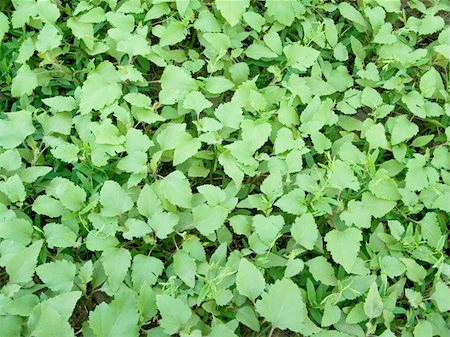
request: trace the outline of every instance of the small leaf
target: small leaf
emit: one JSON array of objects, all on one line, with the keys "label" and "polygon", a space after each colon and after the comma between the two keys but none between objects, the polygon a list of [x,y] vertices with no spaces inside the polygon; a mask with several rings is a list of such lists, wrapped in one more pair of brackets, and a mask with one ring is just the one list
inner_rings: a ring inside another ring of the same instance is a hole
[{"label": "small leaf", "polygon": [[242,258],[240,262],[238,271],[236,277],[236,287],[238,291],[242,296],[247,296],[253,303],[259,295],[263,292],[265,285],[265,281],[263,276],[261,272],[250,262],[246,259]]},{"label": "small leaf", "polygon": [[450,296],[450,287],[445,284],[442,280],[438,280],[435,284],[434,286],[434,290],[431,296],[431,298],[434,302],[440,312],[444,313],[449,311],[450,309],[450,301],[448,301],[448,300]]},{"label": "small leaf", "polygon": [[283,330],[288,329],[297,332],[301,331],[303,328],[303,323],[305,319],[306,311],[306,306],[303,300],[301,292],[297,285],[289,279],[283,278],[282,280],[278,280],[268,288],[267,292],[264,292],[261,299],[257,301],[255,306],[258,313],[275,327]]},{"label": "small leaf", "polygon": [[342,265],[347,272],[347,273],[351,273],[360,249],[360,243],[362,240],[362,235],[360,230],[355,228],[347,228],[346,230],[340,231],[334,229],[327,233],[325,237],[325,241],[327,242],[327,248],[330,252],[332,256],[334,261]]},{"label": "small leaf", "polygon": [[378,317],[382,314],[383,310],[383,303],[379,294],[378,289],[376,283],[373,283],[370,288],[364,303],[364,311],[368,318],[372,319]]},{"label": "small leaf", "polygon": [[250,0],[216,0],[215,4],[219,10],[222,15],[231,26],[234,26],[239,23],[240,20],[246,9],[250,4]]},{"label": "small leaf", "polygon": [[125,278],[129,268],[131,264],[131,255],[129,251],[123,248],[111,248],[104,250],[100,258],[106,275],[108,278],[108,283],[111,289],[114,291],[118,290]]},{"label": "small leaf", "polygon": [[100,192],[100,202],[103,206],[102,210],[102,214],[109,217],[116,216],[120,215],[130,210],[133,206],[133,202],[130,197],[122,187],[118,183],[114,181],[108,180],[103,185]]},{"label": "small leaf", "polygon": [[9,30],[9,21],[7,16],[2,12],[0,12],[0,43],[4,36]]},{"label": "small leaf", "polygon": [[321,53],[313,48],[299,45],[295,44],[291,44],[284,47],[283,51],[286,56],[289,65],[301,71],[305,71],[305,70],[313,65]]},{"label": "small leaf", "polygon": [[46,263],[38,266],[36,269],[36,272],[39,277],[47,286],[47,287],[56,292],[69,292],[73,287],[76,270],[75,264],[66,260],[58,260],[58,261]]},{"label": "small leaf", "polygon": [[190,185],[187,179],[181,171],[176,170],[168,175],[162,180],[160,184],[162,193],[166,199],[174,205],[186,208],[190,208],[192,204],[192,197],[193,197]]},{"label": "small leaf", "polygon": [[38,85],[37,75],[33,72],[27,64],[23,64],[17,72],[16,76],[13,79],[11,89],[11,93],[13,97],[20,97],[24,95],[32,95],[33,91]]},{"label": "small leaf", "polygon": [[124,290],[115,295],[111,303],[101,302],[89,315],[89,325],[96,336],[109,337],[139,337],[139,327],[138,323],[139,319],[135,295],[131,290]]},{"label": "small leaf", "polygon": [[366,131],[365,136],[370,145],[370,147],[374,149],[379,148],[387,148],[387,140],[385,132],[385,130],[382,124],[379,123],[372,126]]},{"label": "small leaf", "polygon": [[161,326],[167,334],[174,334],[181,330],[186,324],[189,320],[192,314],[191,309],[181,300],[168,295],[157,295],[156,300],[157,307],[162,317],[160,321]]},{"label": "small leaf", "polygon": [[309,213],[307,213],[296,219],[292,225],[291,230],[292,235],[296,242],[303,246],[309,250],[312,250],[319,236],[319,232],[313,216]]},{"label": "small leaf", "polygon": [[43,241],[39,240],[34,242],[30,246],[23,249],[18,252],[11,258],[7,262],[5,266],[7,272],[9,276],[9,283],[26,283],[31,281],[33,275],[38,261],[38,256],[42,247]]},{"label": "small leaf", "polygon": [[175,254],[173,258],[173,264],[174,270],[177,276],[187,285],[192,288],[195,286],[195,277],[197,269],[197,264],[196,266],[195,260],[182,250],[178,250]]},{"label": "small leaf", "polygon": [[196,229],[202,234],[206,236],[212,233],[222,227],[228,215],[228,211],[225,207],[218,205],[214,206],[210,206],[206,204],[202,204],[197,206],[192,209],[193,220],[193,224]]},{"label": "small leaf", "polygon": [[311,274],[313,275],[314,279],[326,285],[333,286],[337,285],[337,281],[334,270],[332,266],[324,256],[318,256],[314,258],[307,261],[306,264],[308,267]]}]

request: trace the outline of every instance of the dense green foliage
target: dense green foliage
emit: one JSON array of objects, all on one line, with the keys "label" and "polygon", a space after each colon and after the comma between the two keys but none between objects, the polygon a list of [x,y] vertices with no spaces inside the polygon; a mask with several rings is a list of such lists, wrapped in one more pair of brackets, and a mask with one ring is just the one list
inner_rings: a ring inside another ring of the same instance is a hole
[{"label": "dense green foliage", "polygon": [[173,335],[184,337],[283,336],[347,337],[382,336],[424,337],[449,336],[450,304],[448,240],[450,207],[450,103],[449,86],[450,30],[448,0],[261,0],[1,0],[0,9],[0,337],[161,337]]}]

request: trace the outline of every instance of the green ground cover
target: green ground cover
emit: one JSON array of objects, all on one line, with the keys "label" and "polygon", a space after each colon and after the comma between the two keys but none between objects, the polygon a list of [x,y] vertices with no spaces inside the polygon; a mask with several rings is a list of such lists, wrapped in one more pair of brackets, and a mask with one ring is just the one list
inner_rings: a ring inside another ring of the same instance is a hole
[{"label": "green ground cover", "polygon": [[386,0],[330,1],[320,0],[87,0],[1,0],[0,9],[0,337],[179,337],[288,336],[338,337],[391,336],[414,337],[449,336],[450,304],[448,240],[450,207],[450,107],[449,83],[450,35],[450,1]]}]

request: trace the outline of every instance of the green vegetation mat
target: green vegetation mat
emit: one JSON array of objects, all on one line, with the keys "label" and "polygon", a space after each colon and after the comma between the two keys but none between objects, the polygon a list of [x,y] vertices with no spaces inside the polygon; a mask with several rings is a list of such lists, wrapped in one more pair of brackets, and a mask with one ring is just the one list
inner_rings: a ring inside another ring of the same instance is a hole
[{"label": "green vegetation mat", "polygon": [[450,43],[449,0],[215,0],[0,0],[0,337],[251,337],[300,336],[325,337],[415,337],[450,336],[450,267],[448,249],[450,205],[450,111],[449,76]]}]

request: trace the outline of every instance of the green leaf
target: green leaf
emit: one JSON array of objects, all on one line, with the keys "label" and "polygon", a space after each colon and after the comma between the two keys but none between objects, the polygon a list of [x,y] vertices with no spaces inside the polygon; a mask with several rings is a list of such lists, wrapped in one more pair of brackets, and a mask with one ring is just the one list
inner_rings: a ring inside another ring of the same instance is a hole
[{"label": "green leaf", "polygon": [[290,192],[282,196],[276,201],[275,205],[285,212],[287,212],[296,215],[301,215],[307,212],[307,208],[305,204],[304,205],[305,199],[305,192],[301,189],[295,189]]},{"label": "green leaf", "polygon": [[284,224],[284,219],[279,215],[272,215],[268,217],[259,214],[253,217],[252,225],[255,231],[262,242],[267,245],[271,245],[277,239],[282,228]]},{"label": "green leaf", "polygon": [[323,154],[325,151],[330,149],[332,145],[331,141],[324,135],[320,132],[313,132],[310,136],[311,139],[315,150],[320,154]]},{"label": "green leaf", "polygon": [[288,27],[291,26],[295,18],[295,13],[289,1],[284,1],[282,6],[280,6],[279,0],[268,0],[264,3],[267,9],[267,14],[282,24]]},{"label": "green leaf", "polygon": [[31,69],[27,64],[23,64],[17,72],[16,76],[13,79],[11,87],[11,95],[14,97],[20,97],[24,95],[31,95],[34,89],[38,87],[38,82],[37,75]]},{"label": "green leaf", "polygon": [[421,228],[421,233],[422,235],[431,247],[437,248],[441,239],[441,235],[442,235],[438,220],[436,213],[428,212],[420,222]]},{"label": "green leaf", "polygon": [[81,296],[81,291],[74,291],[72,292],[67,292],[45,300],[36,306],[34,308],[30,315],[28,322],[28,330],[32,331],[31,334],[41,337],[52,336],[52,337],[61,336],[69,336],[73,337],[74,333],[68,321],[73,312],[76,305]]},{"label": "green leaf", "polygon": [[159,98],[161,103],[166,104],[173,104],[184,98],[190,91],[197,89],[197,85],[188,72],[181,68],[176,66],[169,65],[165,68],[163,73],[161,77],[161,87],[162,89],[159,94]]},{"label": "green leaf", "polygon": [[71,111],[76,108],[76,103],[74,98],[72,97],[56,96],[48,98],[42,100],[42,102],[48,106],[54,111],[56,112]]},{"label": "green leaf", "polygon": [[38,266],[36,269],[36,272],[39,277],[47,286],[47,287],[56,292],[69,292],[73,287],[76,270],[75,264],[66,260],[58,260],[58,261],[46,263]]},{"label": "green leaf", "polygon": [[401,8],[401,0],[376,0],[376,2],[380,5],[388,12],[392,12],[396,13],[400,12]]},{"label": "green leaf", "polygon": [[124,157],[118,162],[117,167],[121,170],[125,172],[138,174],[141,173],[146,173],[148,168],[147,167],[147,160],[148,160],[146,152],[133,152],[128,155]]},{"label": "green leaf", "polygon": [[333,20],[328,18],[324,20],[324,30],[327,41],[331,47],[335,47],[338,42],[338,32],[335,24]]},{"label": "green leaf", "polygon": [[288,101],[281,101],[280,104],[279,108],[277,112],[278,118],[281,123],[289,127],[289,126],[294,125],[298,125],[299,123],[299,116],[296,110],[290,105]]},{"label": "green leaf", "polygon": [[351,337],[352,335],[342,332],[335,330],[323,330],[321,331],[312,335],[312,337]]},{"label": "green leaf", "polygon": [[238,271],[236,277],[236,288],[240,294],[249,298],[253,303],[263,291],[265,287],[265,281],[262,273],[250,262],[246,259],[242,258],[239,265]]},{"label": "green leaf", "polygon": [[418,32],[419,35],[427,35],[432,34],[440,30],[445,27],[445,22],[442,17],[439,16],[427,15],[421,21]]},{"label": "green leaf", "polygon": [[86,114],[93,110],[99,110],[111,104],[119,98],[122,94],[122,87],[119,83],[119,78],[115,67],[108,61],[104,61],[98,65],[95,71],[89,74],[81,89],[80,102],[80,110],[81,114]]},{"label": "green leaf", "polygon": [[20,250],[11,257],[10,258],[5,265],[5,269],[9,276],[9,283],[26,283],[31,281],[33,275],[38,261],[38,256],[41,250],[43,243],[42,239],[38,241],[36,241],[29,246]]},{"label": "green leaf", "polygon": [[414,329],[413,334],[414,332],[414,337],[423,337],[433,335],[433,326],[429,321],[425,320],[419,320],[417,324]]},{"label": "green leaf", "polygon": [[0,155],[0,168],[4,168],[7,171],[13,171],[19,169],[22,163],[22,159],[19,153],[16,149],[11,149],[13,150],[7,150],[1,154]]},{"label": "green leaf", "polygon": [[5,34],[9,31],[9,21],[7,16],[2,12],[0,12],[0,41],[4,38]]},{"label": "green leaf", "polygon": [[391,135],[392,135],[391,140],[392,145],[396,145],[400,143],[408,140],[414,137],[419,131],[418,126],[414,123],[409,121],[406,116],[400,116],[396,121],[392,130]]},{"label": "green leaf", "polygon": [[0,119],[0,146],[6,149],[11,149],[16,147],[22,143],[25,139],[35,131],[32,121],[32,117],[31,112],[25,111],[20,111],[16,112],[12,112],[8,113],[6,119]]},{"label": "green leaf", "polygon": [[291,233],[296,242],[304,247],[309,250],[312,250],[318,238],[320,233],[319,234],[318,228],[313,216],[309,213],[306,213],[296,219],[291,228]]},{"label": "green leaf", "polygon": [[385,273],[390,277],[392,278],[397,277],[401,275],[406,271],[406,267],[405,266],[398,258],[391,256],[385,256],[381,259],[380,263],[380,267],[383,273]]},{"label": "green leaf", "polygon": [[214,114],[217,118],[222,124],[223,126],[228,127],[234,129],[238,129],[243,119],[243,113],[242,108],[232,102],[231,102],[221,104],[214,110]]},{"label": "green leaf", "polygon": [[215,3],[221,14],[231,26],[234,26],[240,22],[240,20],[246,9],[250,4],[250,0],[216,0]]},{"label": "green leaf", "polygon": [[33,232],[32,223],[24,219],[18,218],[14,218],[12,219],[6,219],[0,222],[0,238],[7,240],[13,240],[24,245],[27,245],[31,243],[32,236]]},{"label": "green leaf", "polygon": [[183,133],[179,139],[175,148],[174,154],[173,165],[179,165],[183,163],[190,158],[196,155],[201,146],[201,143],[198,138],[194,138],[188,133]]},{"label": "green leaf", "polygon": [[370,145],[370,147],[374,149],[378,148],[382,148],[386,149],[387,147],[387,140],[385,132],[385,130],[382,124],[379,123],[372,126],[366,131],[365,136]]},{"label": "green leaf", "polygon": [[329,232],[325,235],[325,240],[327,243],[327,248],[330,252],[334,261],[342,265],[347,272],[347,273],[351,273],[360,249],[360,243],[362,240],[362,235],[360,230],[355,228],[348,228],[342,231],[334,229]]},{"label": "green leaf", "polygon": [[111,248],[104,250],[101,256],[101,260],[105,274],[108,278],[108,283],[111,289],[114,291],[118,290],[125,278],[128,272],[128,270],[131,264],[131,255],[129,251],[123,248]]},{"label": "green leaf", "polygon": [[[133,106],[145,108],[149,108],[151,105],[151,98],[143,94],[139,93],[128,93],[122,98]],[[136,129],[132,129],[130,131],[134,130]]]},{"label": "green leaf", "polygon": [[340,219],[345,222],[346,226],[351,227],[349,226],[354,225],[359,228],[368,228],[371,226],[372,214],[365,208],[363,203],[359,201],[351,200],[347,205],[347,209],[343,211],[340,215]]},{"label": "green leaf", "polygon": [[144,37],[137,34],[132,34],[127,36],[124,40],[119,41],[117,44],[117,50],[132,56],[143,56],[147,55],[151,53],[151,48],[147,39]]},{"label": "green leaf", "polygon": [[7,179],[5,182],[0,182],[0,191],[6,194],[11,202],[15,203],[16,202],[22,202],[25,200],[26,196],[25,188],[22,181],[19,176],[16,174]]},{"label": "green leaf", "polygon": [[283,48],[283,51],[287,59],[289,65],[301,71],[305,71],[305,70],[313,65],[321,53],[313,48],[295,44],[291,44],[293,45],[288,45]]},{"label": "green leaf", "polygon": [[292,277],[299,274],[304,268],[304,263],[302,260],[298,259],[290,258],[287,263],[286,268],[284,273],[284,277]]},{"label": "green leaf", "polygon": [[352,21],[355,25],[355,27],[358,31],[362,32],[366,32],[368,28],[368,26],[364,18],[361,13],[350,4],[346,2],[341,2],[338,7],[340,12],[342,16],[348,20]]},{"label": "green leaf", "polygon": [[136,202],[138,213],[150,219],[154,214],[159,213],[162,209],[161,203],[157,196],[153,190],[150,186],[146,184],[142,189]]},{"label": "green leaf", "polygon": [[260,327],[259,322],[253,309],[249,306],[242,306],[244,307],[240,307],[236,315],[236,319],[243,324],[255,331],[258,332],[260,331]]},{"label": "green leaf", "polygon": [[132,200],[125,190],[115,181],[107,180],[103,185],[100,191],[100,202],[102,205],[102,214],[109,217],[116,216],[120,215],[128,211],[132,208],[133,204]]},{"label": "green leaf", "polygon": [[173,21],[166,27],[161,27],[160,32],[154,34],[160,38],[159,46],[163,47],[173,45],[182,41],[183,41],[186,35],[187,31],[184,24],[179,21]]},{"label": "green leaf", "polygon": [[32,331],[32,334],[37,337],[75,337],[74,332],[72,328],[68,322],[51,306],[44,302],[38,305],[35,310],[36,314],[39,318],[37,324]]},{"label": "green leaf", "polygon": [[334,286],[338,283],[332,265],[328,262],[326,258],[322,256],[318,256],[314,258],[307,261],[306,264],[308,267],[310,272],[313,276],[315,280],[327,285]]},{"label": "green leaf", "polygon": [[76,145],[66,143],[68,144],[62,144],[56,147],[55,149],[51,149],[50,151],[55,158],[59,159],[64,162],[69,163],[74,163],[78,161],[78,154],[80,150],[79,149]]},{"label": "green leaf", "polygon": [[325,304],[324,312],[322,317],[321,326],[324,327],[328,327],[336,323],[340,320],[342,313],[339,307],[336,305],[331,304],[331,301],[327,301]]},{"label": "green leaf", "polygon": [[62,36],[54,25],[47,23],[40,31],[36,40],[35,47],[38,52],[43,53],[51,50],[57,48],[60,44],[62,40]]},{"label": "green leaf", "polygon": [[229,328],[227,325],[223,324],[218,324],[220,325],[215,325],[211,330],[210,334],[208,335],[211,337],[238,337],[235,333],[234,335],[233,329]]},{"label": "green leaf", "polygon": [[212,233],[222,227],[228,215],[228,211],[225,207],[218,205],[214,206],[210,206],[205,204],[200,204],[202,205],[197,206],[192,209],[193,223],[195,227],[201,234],[206,236]]},{"label": "green leaf", "polygon": [[174,258],[173,264],[174,270],[177,276],[187,285],[192,288],[195,286],[195,278],[197,267],[194,259],[185,252],[180,250],[175,253]]},{"label": "green leaf", "polygon": [[45,195],[39,195],[34,201],[32,207],[33,211],[39,214],[45,215],[52,218],[60,217],[67,212],[65,208],[61,202],[49,196]]},{"label": "green leaf", "polygon": [[392,210],[396,205],[396,201],[391,201],[380,199],[375,196],[369,192],[364,192],[362,198],[362,204],[364,208],[368,209],[371,215],[377,218],[380,218]]},{"label": "green leaf", "polygon": [[447,96],[441,76],[437,70],[432,66],[429,71],[428,71],[421,77],[420,82],[420,90],[424,98],[428,98],[443,99]]},{"label": "green leaf", "polygon": [[373,283],[370,288],[364,303],[364,311],[368,318],[372,319],[378,317],[382,314],[383,310],[383,303],[379,293],[378,290],[376,283]]},{"label": "green leaf", "polygon": [[157,295],[156,299],[157,307],[162,317],[160,321],[161,326],[167,334],[174,334],[181,330],[185,326],[189,320],[192,314],[191,309],[181,300],[168,295]]},{"label": "green leaf", "polygon": [[214,76],[207,78],[205,82],[205,89],[209,92],[213,94],[219,94],[229,90],[234,87],[234,83],[226,78],[221,76]]},{"label": "green leaf", "polygon": [[201,92],[197,91],[193,91],[188,94],[185,97],[183,101],[183,108],[190,109],[194,110],[197,114],[198,115],[204,110],[208,108],[212,107],[213,104],[208,100],[205,97]]},{"label": "green leaf", "polygon": [[255,306],[257,312],[275,327],[283,330],[288,329],[297,332],[302,330],[306,312],[306,308],[300,289],[294,282],[284,277],[283,279],[275,281],[275,283],[269,286],[267,292],[264,292],[261,299],[257,301]]},{"label": "green leaf", "polygon": [[357,192],[360,186],[358,180],[351,169],[349,165],[344,162],[340,160],[336,160],[333,165],[331,169],[329,180],[331,185],[337,188],[342,190],[346,188],[349,188]]},{"label": "green leaf", "polygon": [[447,312],[450,310],[450,303],[448,299],[450,295],[450,287],[445,284],[442,280],[438,280],[435,284],[433,293],[431,294],[431,298],[438,309],[438,310],[442,312],[442,313]]},{"label": "green leaf", "polygon": [[0,325],[2,326],[4,337],[20,337],[21,332],[22,328],[23,319],[18,316],[8,315],[6,316],[1,316],[0,319]]},{"label": "green leaf", "polygon": [[365,87],[367,88],[364,88],[361,94],[361,103],[373,109],[383,104],[383,100],[381,96],[375,89],[369,87]]},{"label": "green leaf", "polygon": [[192,204],[192,199],[193,197],[189,182],[185,176],[181,171],[176,170],[165,177],[161,180],[160,185],[161,191],[163,195],[168,201],[174,205],[185,208],[190,208]]},{"label": "green leaf", "polygon": [[52,180],[47,188],[47,193],[52,196],[59,199],[64,206],[68,209],[72,211],[77,211],[81,209],[86,199],[86,193],[83,189],[67,179],[58,177]]},{"label": "green leaf", "polygon": [[406,274],[407,278],[414,282],[420,283],[424,280],[427,275],[427,272],[425,268],[419,264],[414,260],[410,258],[402,258],[400,259],[406,267]]},{"label": "green leaf", "polygon": [[47,223],[44,228],[45,237],[49,248],[59,247],[63,248],[70,247],[77,247],[81,245],[77,240],[78,235],[70,228],[64,225],[55,223]]},{"label": "green leaf", "polygon": [[158,212],[151,217],[148,222],[149,226],[154,230],[156,235],[159,239],[163,239],[167,238],[167,236],[173,232],[174,228],[179,222],[179,217],[177,214],[165,212]]},{"label": "green leaf", "polygon": [[131,276],[133,283],[135,289],[141,289],[142,285],[146,283],[151,286],[156,284],[158,277],[162,274],[164,269],[164,265],[162,261],[154,257],[140,254],[134,256],[132,265],[131,270],[132,268]]},{"label": "green leaf", "polygon": [[401,195],[398,191],[398,187],[394,179],[389,177],[384,170],[378,170],[375,175],[369,183],[369,190],[377,197],[381,199],[395,201],[401,199]]},{"label": "green leaf", "polygon": [[125,291],[121,291],[116,295],[111,303],[101,302],[89,315],[89,326],[96,336],[109,337],[139,337],[139,327],[138,323],[139,319],[139,314],[136,305],[136,299],[134,294],[130,289]]},{"label": "green leaf", "polygon": [[211,206],[215,206],[220,204],[226,200],[227,198],[226,194],[220,187],[212,185],[206,184],[207,185],[202,185],[197,187],[198,192],[202,195],[207,203]]}]

